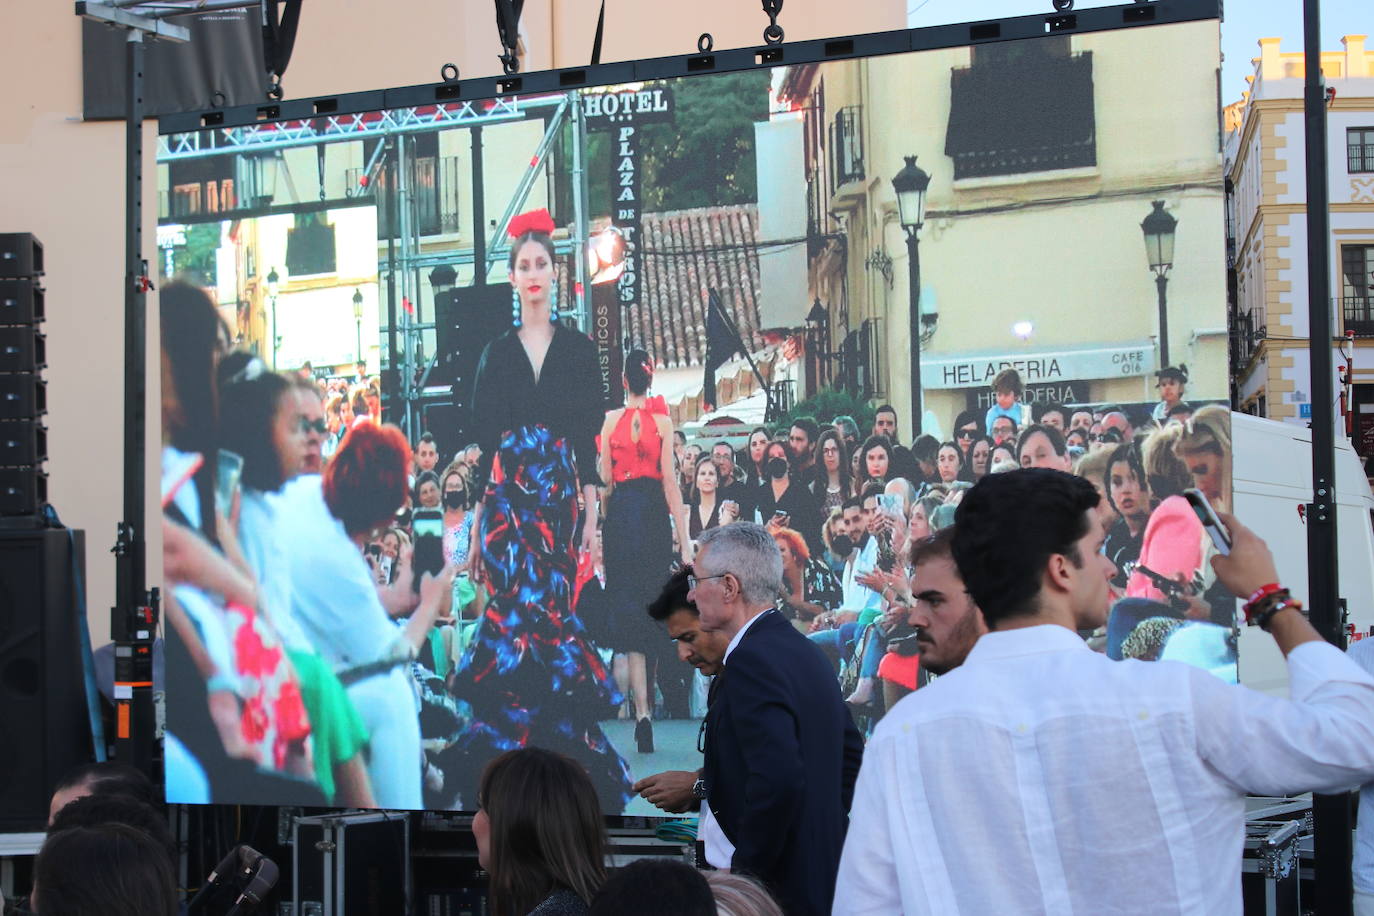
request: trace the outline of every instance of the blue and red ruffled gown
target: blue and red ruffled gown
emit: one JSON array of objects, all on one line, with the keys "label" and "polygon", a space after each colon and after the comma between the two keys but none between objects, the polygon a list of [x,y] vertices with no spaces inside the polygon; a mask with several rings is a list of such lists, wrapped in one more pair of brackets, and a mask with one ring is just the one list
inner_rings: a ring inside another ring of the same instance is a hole
[{"label": "blue and red ruffled gown", "polygon": [[572,608],[579,526],[579,487],[597,482],[595,437],[603,414],[602,384],[595,347],[587,336],[559,325],[538,378],[513,330],[496,339],[485,349],[474,381],[473,422],[488,474],[482,518],[482,556],[489,599],[483,618],[453,680],[454,694],[471,706],[473,719],[461,741],[468,758],[463,807],[472,807],[471,789],[487,761],[508,750],[532,745],[559,752],[579,761],[588,770],[606,812],[620,812],[632,796],[629,767],[597,724],[614,716],[623,698]]}]

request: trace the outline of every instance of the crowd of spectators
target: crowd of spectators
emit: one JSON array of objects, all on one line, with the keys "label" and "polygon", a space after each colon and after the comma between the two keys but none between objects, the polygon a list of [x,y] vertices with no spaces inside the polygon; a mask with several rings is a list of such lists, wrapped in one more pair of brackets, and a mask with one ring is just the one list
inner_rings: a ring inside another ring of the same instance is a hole
[{"label": "crowd of spectators", "polygon": [[899,560],[913,543],[951,525],[964,492],[983,477],[1022,467],[1045,467],[1071,472],[1091,482],[1103,497],[1098,511],[1110,533],[1103,550],[1117,567],[1108,626],[1086,635],[1094,648],[1114,658],[1179,658],[1198,664],[1229,680],[1235,680],[1234,599],[1216,582],[1209,563],[1211,544],[1181,493],[1196,486],[1221,511],[1229,510],[1231,446],[1229,413],[1223,405],[1195,407],[1179,400],[1187,376],[1172,368],[1159,372],[1160,404],[1102,405],[1023,404],[1023,386],[1015,369],[1001,371],[992,384],[992,406],[985,411],[964,410],[952,419],[948,440],[920,434],[908,446],[902,442],[895,408],[885,405],[877,409],[872,428],[861,433],[850,416],[835,417],[824,423],[801,416],[782,429],[755,428],[737,453],[729,441],[677,441],[679,476],[693,534],[735,520],[762,522],[773,533],[785,562],[778,607],[831,656],[851,706],[877,720],[885,709],[924,682],[912,633],[893,597],[907,592],[906,571]]}]

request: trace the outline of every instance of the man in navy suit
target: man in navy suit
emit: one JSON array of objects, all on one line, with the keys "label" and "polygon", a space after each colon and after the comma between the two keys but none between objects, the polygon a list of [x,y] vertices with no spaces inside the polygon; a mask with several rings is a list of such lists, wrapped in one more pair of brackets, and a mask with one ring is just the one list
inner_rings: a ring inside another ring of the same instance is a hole
[{"label": "man in navy suit", "polygon": [[763,880],[789,914],[829,914],[854,786],[862,755],[862,740],[841,697],[831,666],[824,654],[772,607],[782,581],[782,560],[773,538],[762,525],[735,523],[702,532],[689,585],[704,630],[730,637],[723,670],[706,720],[704,778],[707,804],[703,806],[701,828],[709,861],[729,861],[731,869]]}]

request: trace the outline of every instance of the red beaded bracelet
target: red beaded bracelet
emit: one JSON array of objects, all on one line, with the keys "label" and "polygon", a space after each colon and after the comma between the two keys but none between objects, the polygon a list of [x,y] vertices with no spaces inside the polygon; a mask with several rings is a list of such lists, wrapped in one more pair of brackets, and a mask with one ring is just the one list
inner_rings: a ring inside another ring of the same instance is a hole
[{"label": "red beaded bracelet", "polygon": [[1247,609],[1264,598],[1281,590],[1282,586],[1277,583],[1269,583],[1258,588],[1249,597],[1245,604]]}]

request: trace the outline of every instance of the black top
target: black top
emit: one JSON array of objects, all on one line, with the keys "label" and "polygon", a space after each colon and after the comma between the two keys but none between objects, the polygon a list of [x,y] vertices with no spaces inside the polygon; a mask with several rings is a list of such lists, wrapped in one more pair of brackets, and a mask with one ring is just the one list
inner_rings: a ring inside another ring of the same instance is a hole
[{"label": "black top", "polygon": [[758,510],[761,523],[766,524],[778,510],[789,514],[788,527],[802,535],[812,554],[818,555],[824,548],[821,532],[821,515],[817,498],[800,477],[794,475],[789,478],[789,485],[779,501],[774,499],[771,481],[767,481],[756,488],[753,494],[754,507]]},{"label": "black top", "polygon": [[1110,581],[1119,589],[1125,589],[1129,577],[1128,565],[1133,566],[1139,559],[1143,541],[1143,526],[1139,533],[1132,536],[1124,519],[1120,519],[1109,529],[1101,551],[1117,567],[1117,575]]},{"label": "black top", "polygon": [[557,889],[531,911],[529,916],[586,916],[589,911],[587,904],[579,897],[571,891],[566,889]]},{"label": "black top", "polygon": [[484,350],[476,372],[472,402],[473,425],[483,458],[478,488],[483,488],[504,435],[517,428],[537,424],[547,427],[556,437],[566,437],[573,449],[580,485],[599,485],[595,439],[604,415],[600,370],[595,345],[586,335],[558,324],[537,382],[531,364],[514,328],[489,343]]}]

